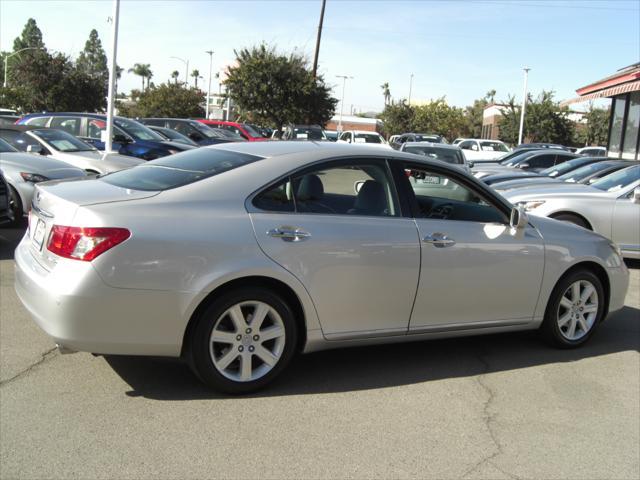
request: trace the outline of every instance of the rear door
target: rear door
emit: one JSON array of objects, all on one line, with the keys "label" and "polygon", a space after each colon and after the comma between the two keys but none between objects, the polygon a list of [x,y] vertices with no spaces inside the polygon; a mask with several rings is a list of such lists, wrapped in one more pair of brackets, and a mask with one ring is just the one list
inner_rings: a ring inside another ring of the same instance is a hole
[{"label": "rear door", "polygon": [[413,206],[422,246],[420,281],[410,324],[410,332],[424,332],[453,329],[482,328],[493,326],[524,324],[532,320],[542,279],[544,260],[544,246],[541,236],[531,225],[522,230],[511,229],[508,223],[508,211],[494,199],[465,178],[464,174],[445,169],[417,164],[405,164],[406,170],[411,176],[396,175],[402,184],[398,190],[405,193]]},{"label": "rear door", "polygon": [[253,198],[250,209],[256,237],[263,251],[272,259],[294,275],[303,283],[313,299],[325,336],[330,339],[406,334],[417,285],[420,265],[420,247],[416,226],[412,219],[402,216],[389,170],[384,159],[367,159],[330,161],[297,173],[267,188]]}]

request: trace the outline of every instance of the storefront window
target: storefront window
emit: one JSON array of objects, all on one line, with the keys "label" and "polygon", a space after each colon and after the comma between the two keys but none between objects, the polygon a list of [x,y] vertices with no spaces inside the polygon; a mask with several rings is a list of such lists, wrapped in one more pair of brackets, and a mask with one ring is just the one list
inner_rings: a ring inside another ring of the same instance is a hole
[{"label": "storefront window", "polygon": [[625,128],[624,143],[622,151],[622,159],[636,160],[637,156],[637,144],[640,126],[640,92],[632,92],[629,97],[629,102],[628,114]]},{"label": "storefront window", "polygon": [[619,155],[623,129],[625,108],[625,103],[626,95],[615,97],[613,101],[613,105],[612,119],[608,149],[609,155],[617,158]]}]

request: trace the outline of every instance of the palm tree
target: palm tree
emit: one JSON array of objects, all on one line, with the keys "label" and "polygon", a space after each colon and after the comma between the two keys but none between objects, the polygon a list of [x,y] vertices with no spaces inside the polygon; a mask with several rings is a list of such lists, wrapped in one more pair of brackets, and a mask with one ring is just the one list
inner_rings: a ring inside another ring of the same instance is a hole
[{"label": "palm tree", "polygon": [[146,66],[146,73],[145,77],[147,81],[147,88],[148,90],[152,86],[150,82],[150,80],[153,76],[153,72],[149,69],[150,65],[148,63]]},{"label": "palm tree", "polygon": [[194,85],[197,90],[198,87],[198,80],[199,78],[203,78],[200,74],[199,70],[195,69],[191,72],[191,74],[190,76],[194,78]]},{"label": "palm tree", "polygon": [[496,94],[496,90],[491,90],[486,93],[485,97],[491,105],[492,104],[494,103],[494,98]]},{"label": "palm tree", "polygon": [[150,64],[145,64],[135,63],[133,67],[128,70],[128,72],[140,76],[142,79],[142,93],[145,89],[145,79],[147,79],[147,86],[148,84],[148,80],[152,77],[152,73],[150,69]]},{"label": "palm tree", "polygon": [[173,78],[176,84],[178,83],[178,79],[179,73],[177,70],[174,70],[171,74],[171,78]]},{"label": "palm tree", "polygon": [[381,87],[383,91],[385,106],[386,106],[389,104],[390,96],[389,84],[390,83],[386,82],[385,83],[381,85]]}]

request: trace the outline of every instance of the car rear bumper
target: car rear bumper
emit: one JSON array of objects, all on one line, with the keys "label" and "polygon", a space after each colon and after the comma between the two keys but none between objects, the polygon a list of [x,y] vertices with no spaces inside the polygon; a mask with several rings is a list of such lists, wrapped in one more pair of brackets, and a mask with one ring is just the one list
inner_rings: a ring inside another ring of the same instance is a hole
[{"label": "car rear bumper", "polygon": [[180,308],[187,300],[179,293],[153,290],[121,289],[108,286],[102,280],[90,262],[62,259],[50,272],[43,268],[34,257],[29,248],[30,241],[26,236],[15,250],[15,288],[18,296],[35,321],[59,346],[69,350],[109,354],[179,356],[186,322]]}]

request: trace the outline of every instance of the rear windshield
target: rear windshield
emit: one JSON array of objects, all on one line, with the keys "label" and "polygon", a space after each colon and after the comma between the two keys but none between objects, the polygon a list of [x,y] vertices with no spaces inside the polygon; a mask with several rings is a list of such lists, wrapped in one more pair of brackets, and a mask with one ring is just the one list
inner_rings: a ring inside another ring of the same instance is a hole
[{"label": "rear windshield", "polygon": [[429,158],[438,160],[453,164],[463,164],[464,162],[460,151],[452,149],[424,146],[419,146],[407,144],[404,151],[406,152],[425,156]]},{"label": "rear windshield", "polygon": [[118,171],[100,178],[104,182],[120,187],[133,190],[152,191],[162,191],[186,185],[254,162],[261,159],[261,157],[228,151],[208,148],[200,148],[148,162],[130,169]]}]

